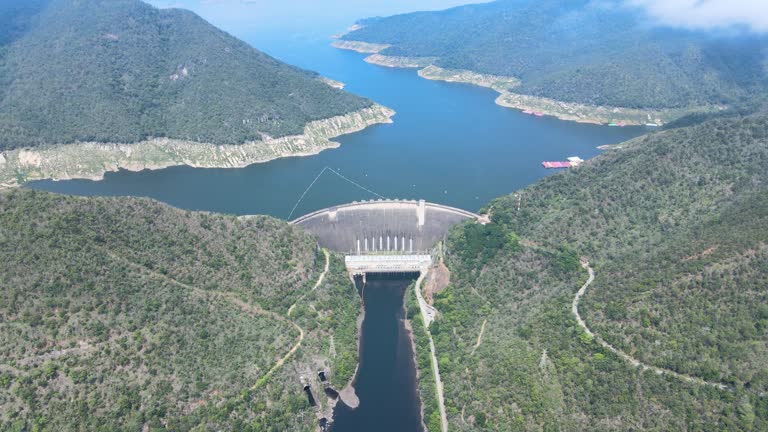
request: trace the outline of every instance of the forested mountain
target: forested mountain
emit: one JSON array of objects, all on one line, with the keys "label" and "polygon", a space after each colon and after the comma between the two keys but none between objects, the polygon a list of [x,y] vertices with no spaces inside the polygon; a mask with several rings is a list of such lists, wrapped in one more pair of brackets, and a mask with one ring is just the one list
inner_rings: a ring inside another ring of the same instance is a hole
[{"label": "forested mountain", "polygon": [[355,111],[371,105],[370,101],[337,90],[320,81],[317,75],[282,63],[217,29],[187,10],[159,10],[138,0],[34,0],[30,1],[7,1],[0,3],[0,150],[28,146],[86,141],[130,143],[153,137],[163,137],[217,144],[237,144],[251,140],[302,133],[306,123]]},{"label": "forested mountain", "polygon": [[[355,336],[359,299],[339,260],[334,258],[322,285],[311,291],[325,264],[313,238],[284,222],[267,217],[239,218],[181,211],[146,199],[75,198],[17,189],[0,195],[0,431],[148,430],[314,431],[318,424],[298,381],[300,373],[311,378],[319,368],[327,370],[339,388],[351,378],[357,358]],[[330,359],[321,345],[328,337],[335,338],[337,357]],[[292,316],[286,312],[295,303]]]},{"label": "forested mountain", "polygon": [[683,108],[697,106],[738,104],[752,94],[768,90],[768,73],[765,68],[768,37],[732,32],[709,33],[656,27],[637,10],[627,7],[626,2],[581,0],[500,0],[492,3],[464,6],[443,11],[414,13],[364,21],[362,28],[342,37],[347,40],[393,45],[380,53],[388,56],[437,57],[436,66],[518,78],[522,83],[511,92],[591,105],[636,108]]},{"label": "forested mountain", "polygon": [[[573,170],[555,175],[515,194],[497,199],[488,206],[495,223],[485,226],[470,224],[455,229],[448,240],[446,261],[451,271],[451,284],[434,298],[441,313],[432,325],[445,387],[450,422],[454,430],[556,430],[583,431],[668,430],[755,431],[768,429],[768,257],[768,174],[763,167],[768,161],[768,114],[744,117],[714,120],[690,127],[659,132],[631,141]],[[690,380],[636,367],[598,343],[578,325],[571,309],[575,294],[588,277],[579,257],[587,258],[597,275],[578,307],[587,325],[600,338],[641,363],[688,376]],[[726,390],[699,383],[698,379],[725,386]],[[477,343],[484,322],[485,333]]]}]

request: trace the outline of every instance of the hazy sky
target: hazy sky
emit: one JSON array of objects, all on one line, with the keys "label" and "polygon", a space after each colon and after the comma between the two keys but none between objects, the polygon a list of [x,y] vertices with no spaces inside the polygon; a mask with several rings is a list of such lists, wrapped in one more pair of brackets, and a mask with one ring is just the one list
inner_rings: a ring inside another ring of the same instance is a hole
[{"label": "hazy sky", "polygon": [[329,35],[344,29],[359,19],[374,16],[384,16],[414,11],[443,9],[463,4],[487,2],[489,0],[144,0],[159,7],[180,7],[192,10],[219,27],[236,34],[251,33],[267,33],[279,30],[284,33],[294,34],[299,33],[317,35],[324,34]]},{"label": "hazy sky", "polygon": [[[484,2],[488,0],[145,0],[159,7],[181,7],[193,10],[216,25],[235,34],[244,35],[273,34],[278,31],[284,36],[298,36],[313,37],[326,36],[342,30],[358,19],[373,16],[384,16],[420,10],[443,9],[463,4]],[[690,28],[705,29],[738,26],[761,32],[768,31],[768,0],[594,0],[602,2],[619,2],[645,10],[651,19],[660,24]]]}]

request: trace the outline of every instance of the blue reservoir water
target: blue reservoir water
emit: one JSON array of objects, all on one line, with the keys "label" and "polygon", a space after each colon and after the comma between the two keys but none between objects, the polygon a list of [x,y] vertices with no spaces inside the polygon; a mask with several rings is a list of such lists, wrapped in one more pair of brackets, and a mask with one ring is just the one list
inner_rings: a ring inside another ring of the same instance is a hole
[{"label": "blue reservoir water", "polygon": [[[205,169],[177,167],[154,171],[107,173],[103,181],[78,180],[31,182],[28,187],[76,195],[126,195],[151,197],[181,208],[237,214],[267,214],[286,219],[302,193],[324,167],[330,167],[352,180],[387,198],[425,199],[474,211],[495,197],[512,192],[552,173],[541,166],[543,160],[562,160],[569,156],[592,157],[600,153],[596,146],[620,142],[642,134],[646,130],[637,127],[617,128],[564,122],[553,118],[529,116],[494,104],[496,92],[474,86],[430,81],[418,77],[415,71],[380,67],[363,62],[364,55],[332,48],[328,37],[298,36],[283,40],[273,37],[241,35],[256,46],[281,59],[346,83],[348,91],[367,97],[397,111],[393,124],[379,125],[336,139],[342,146],[310,157],[286,158],[239,169]],[[294,212],[293,217],[336,204],[376,197],[326,171]]]}]

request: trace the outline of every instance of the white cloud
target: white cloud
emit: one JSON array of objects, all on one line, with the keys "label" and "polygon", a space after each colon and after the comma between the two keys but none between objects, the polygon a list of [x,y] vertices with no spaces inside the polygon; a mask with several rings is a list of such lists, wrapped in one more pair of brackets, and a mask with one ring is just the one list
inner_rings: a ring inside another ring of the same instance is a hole
[{"label": "white cloud", "polygon": [[762,32],[768,32],[768,0],[626,0],[627,4],[644,9],[651,17],[658,20],[664,24],[697,29],[709,29],[735,27],[746,27],[753,31]]}]

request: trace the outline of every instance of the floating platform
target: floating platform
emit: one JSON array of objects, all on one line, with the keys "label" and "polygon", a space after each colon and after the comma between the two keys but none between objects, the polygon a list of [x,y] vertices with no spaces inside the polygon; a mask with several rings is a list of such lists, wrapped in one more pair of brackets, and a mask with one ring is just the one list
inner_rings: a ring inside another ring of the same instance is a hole
[{"label": "floating platform", "polygon": [[560,161],[546,161],[542,162],[543,167],[549,169],[566,168],[570,168],[574,166],[574,163],[570,162]]}]

